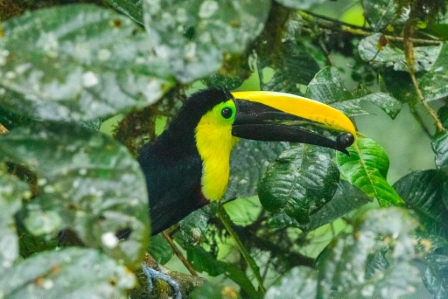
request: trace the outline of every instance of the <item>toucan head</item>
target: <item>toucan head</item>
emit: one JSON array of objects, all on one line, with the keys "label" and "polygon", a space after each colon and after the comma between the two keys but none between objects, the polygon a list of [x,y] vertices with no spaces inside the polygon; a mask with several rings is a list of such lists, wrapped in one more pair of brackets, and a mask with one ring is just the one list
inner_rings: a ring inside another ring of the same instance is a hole
[{"label": "toucan head", "polygon": [[[348,154],[346,149],[354,142],[356,131],[350,119],[338,110],[319,102],[295,95],[284,93],[262,91],[230,92],[226,90],[217,88],[203,91],[199,93],[200,97],[207,101],[209,107],[205,107],[206,111],[202,112],[196,132],[203,130],[203,134],[218,134],[221,138],[228,139],[231,135],[233,140],[232,145],[240,138],[264,141],[284,141],[306,143],[334,149]],[[204,105],[197,102],[197,107]]]},{"label": "toucan head", "polygon": [[[180,114],[189,115],[191,124],[192,117],[196,119],[195,124],[195,146],[203,162],[202,191],[206,198],[211,200],[220,198],[225,191],[229,174],[229,168],[228,163],[231,150],[239,138],[267,141],[283,141],[307,143],[335,149],[348,155],[346,148],[354,142],[356,131],[350,119],[341,112],[325,104],[298,96],[284,93],[258,91],[248,92],[237,92],[231,93],[224,89],[215,88],[202,91],[191,96]],[[179,120],[179,132],[183,129]]]}]

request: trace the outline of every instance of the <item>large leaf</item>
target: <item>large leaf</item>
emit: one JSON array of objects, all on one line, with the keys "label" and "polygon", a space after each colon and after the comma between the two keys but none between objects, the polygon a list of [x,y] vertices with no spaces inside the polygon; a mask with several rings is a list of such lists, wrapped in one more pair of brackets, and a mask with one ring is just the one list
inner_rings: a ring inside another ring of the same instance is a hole
[{"label": "large leaf", "polygon": [[388,114],[391,118],[395,118],[401,109],[401,103],[386,93],[371,93],[365,89],[361,89],[354,92],[350,92],[345,88],[342,80],[336,68],[326,67],[319,72],[310,83],[305,96],[332,106],[342,111],[349,116],[368,114],[361,106],[361,102],[371,102],[379,107]]},{"label": "large leaf", "polygon": [[230,178],[227,190],[224,196],[225,199],[233,199],[239,197],[250,197],[257,194],[257,186],[259,181],[270,163],[285,150],[290,148],[289,143],[283,142],[263,142],[243,139],[242,138],[232,151],[230,161]]},{"label": "large leaf", "polygon": [[404,202],[386,180],[387,173],[389,166],[389,160],[387,155],[381,146],[372,140],[367,138],[357,138],[356,143],[348,149],[350,156],[339,153],[337,153],[337,163],[342,174],[349,182],[359,188],[368,196],[377,199],[381,205],[392,204],[396,206]]},{"label": "large leaf", "polygon": [[326,204],[318,211],[310,217],[311,222],[308,228],[309,230],[313,230],[321,226],[329,223],[343,216],[351,211],[360,207],[372,201],[373,200],[358,188],[352,185],[345,180],[341,180],[338,184],[338,188],[331,201]]},{"label": "large leaf", "polygon": [[236,53],[242,53],[249,42],[256,38],[261,31],[267,18],[270,8],[270,1],[266,0],[257,1],[253,0],[246,1],[228,0],[194,0],[190,1],[172,0],[163,0],[157,1],[145,0],[143,5],[145,25],[151,42],[151,48],[155,53],[160,63],[168,66],[179,81],[186,83],[213,73],[219,69],[225,52]]},{"label": "large leaf", "polygon": [[[395,298],[407,294],[412,294],[421,283],[419,269],[410,264],[415,255],[413,241],[409,234],[418,224],[406,210],[394,208],[385,209],[373,210],[366,213],[359,223],[355,226],[352,234],[337,236],[330,244],[318,261],[319,279],[318,298]],[[375,271],[366,271],[372,262],[372,258],[378,251],[388,250],[387,260],[388,267],[381,266]]]},{"label": "large leaf", "polygon": [[440,52],[435,56],[436,60],[429,71],[419,81],[419,86],[421,90],[426,101],[438,100],[448,96],[448,86],[447,82],[448,78],[448,43],[445,43],[442,48]]},{"label": "large leaf", "polygon": [[426,259],[428,266],[424,276],[423,276],[425,284],[427,288],[431,293],[435,295],[435,298],[446,298],[448,295],[448,255],[444,254],[429,254]]},{"label": "large leaf", "polygon": [[377,32],[383,30],[387,26],[393,22],[396,17],[397,10],[397,6],[396,2],[387,0],[362,0],[362,5],[364,9],[364,14],[369,23],[373,30]]},{"label": "large leaf", "polygon": [[278,285],[274,285],[269,288],[266,294],[265,299],[285,299],[308,298],[315,298],[317,291],[317,271],[311,268],[302,266],[300,267],[295,267],[288,273],[283,277]]},{"label": "large leaf", "polygon": [[393,186],[402,199],[405,201],[407,206],[416,211],[420,217],[421,223],[425,225],[428,231],[448,237],[448,225],[446,221],[448,218],[448,187],[447,183],[448,179],[447,175],[443,172],[438,170],[413,171],[399,180]]},{"label": "large leaf", "polygon": [[[11,161],[25,164],[38,173],[39,196],[27,205],[27,215],[25,222],[28,230],[35,234],[46,234],[55,235],[60,229],[71,228],[87,246],[101,249],[114,258],[123,260],[126,265],[137,266],[147,246],[149,234],[148,205],[145,182],[139,166],[127,150],[108,136],[79,127],[50,124],[30,129],[16,129],[0,137],[0,152]],[[131,229],[131,234],[128,239],[119,241],[123,231]]]},{"label": "large leaf", "polygon": [[109,116],[122,111],[145,106],[158,100],[172,84],[168,70],[151,55],[149,42],[146,36],[132,21],[114,12],[91,5],[67,5],[32,12],[9,20],[2,25],[4,37],[0,39],[0,101],[3,108],[20,115],[42,119],[64,121],[86,121]]},{"label": "large leaf", "polygon": [[343,234],[335,237],[318,259],[316,269],[302,267],[295,268],[282,278],[280,283],[270,288],[266,294],[266,298],[375,298],[381,299],[398,298],[403,295],[414,293],[421,284],[419,269],[412,265],[412,261],[415,257],[414,241],[409,234],[416,228],[418,222],[410,216],[408,211],[394,207],[386,209],[372,210],[364,214],[362,218],[358,219],[351,234]]},{"label": "large leaf", "polygon": [[0,229],[1,233],[0,244],[0,273],[3,273],[13,265],[19,255],[19,245],[17,231],[16,231],[14,215],[21,207],[21,200],[27,188],[26,184],[20,181],[15,177],[8,175],[3,172],[0,163]]},{"label": "large leaf", "polygon": [[132,288],[136,281],[134,275],[122,265],[93,249],[73,248],[69,248],[56,251],[39,253],[18,263],[8,270],[1,273],[0,280],[0,292],[4,298],[18,299],[25,298],[124,298],[126,290]]},{"label": "large leaf", "polygon": [[260,181],[258,188],[258,193],[261,203],[267,210],[275,212],[283,208],[289,216],[297,221],[304,229],[310,222],[310,215],[316,212],[331,199],[336,191],[339,178],[339,172],[336,166],[331,159],[330,151],[310,145],[303,145],[303,144],[286,151],[279,156],[273,164],[271,164],[263,177]]},{"label": "large leaf", "polygon": [[[375,66],[382,66],[393,67],[394,70],[399,71],[408,71],[408,67],[406,63],[406,59],[403,51],[397,47],[392,47],[388,44],[384,46],[379,46],[379,41],[382,34],[381,33],[377,33],[363,39],[359,44],[358,48],[361,58],[365,61],[370,63]],[[415,72],[424,71],[429,71],[433,65],[441,50],[441,46],[423,46],[414,48],[414,54],[415,58],[414,69]]]}]

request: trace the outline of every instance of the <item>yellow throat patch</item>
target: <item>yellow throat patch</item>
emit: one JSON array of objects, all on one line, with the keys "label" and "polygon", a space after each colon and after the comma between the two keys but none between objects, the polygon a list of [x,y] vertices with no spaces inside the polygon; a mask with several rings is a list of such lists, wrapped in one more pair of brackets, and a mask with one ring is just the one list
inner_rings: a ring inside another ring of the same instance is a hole
[{"label": "yellow throat patch", "polygon": [[202,160],[203,164],[201,183],[204,196],[209,200],[218,200],[224,195],[228,182],[230,170],[229,162],[231,149],[237,143],[239,139],[231,135],[232,126],[235,117],[236,109],[233,99],[228,101],[221,103],[216,106],[202,117],[196,128],[196,145]]}]

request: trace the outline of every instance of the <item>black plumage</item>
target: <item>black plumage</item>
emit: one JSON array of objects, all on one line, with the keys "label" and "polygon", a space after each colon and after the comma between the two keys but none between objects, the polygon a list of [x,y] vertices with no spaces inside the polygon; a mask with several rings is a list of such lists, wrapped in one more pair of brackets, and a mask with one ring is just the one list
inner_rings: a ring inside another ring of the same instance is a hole
[{"label": "black plumage", "polygon": [[212,88],[193,94],[186,102],[178,114],[171,122],[168,129],[163,132],[155,141],[145,144],[139,152],[138,160],[145,176],[148,190],[152,235],[156,234],[176,223],[194,211],[209,203],[202,193],[201,188],[202,162],[196,146],[195,129],[202,116],[212,109],[215,105],[233,98],[227,90],[218,88]]}]

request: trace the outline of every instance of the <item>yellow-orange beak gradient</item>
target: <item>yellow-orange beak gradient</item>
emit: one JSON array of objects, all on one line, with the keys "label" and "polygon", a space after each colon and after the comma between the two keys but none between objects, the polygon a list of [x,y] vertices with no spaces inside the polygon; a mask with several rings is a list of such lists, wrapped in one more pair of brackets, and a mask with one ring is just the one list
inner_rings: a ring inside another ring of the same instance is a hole
[{"label": "yellow-orange beak gradient", "polygon": [[348,154],[346,148],[352,144],[356,137],[356,130],[349,118],[340,111],[322,103],[309,99],[291,94],[265,91],[248,91],[246,92],[233,92],[236,109],[236,116],[232,128],[232,135],[239,137],[249,139],[269,141],[286,141],[313,144],[335,149]]}]

